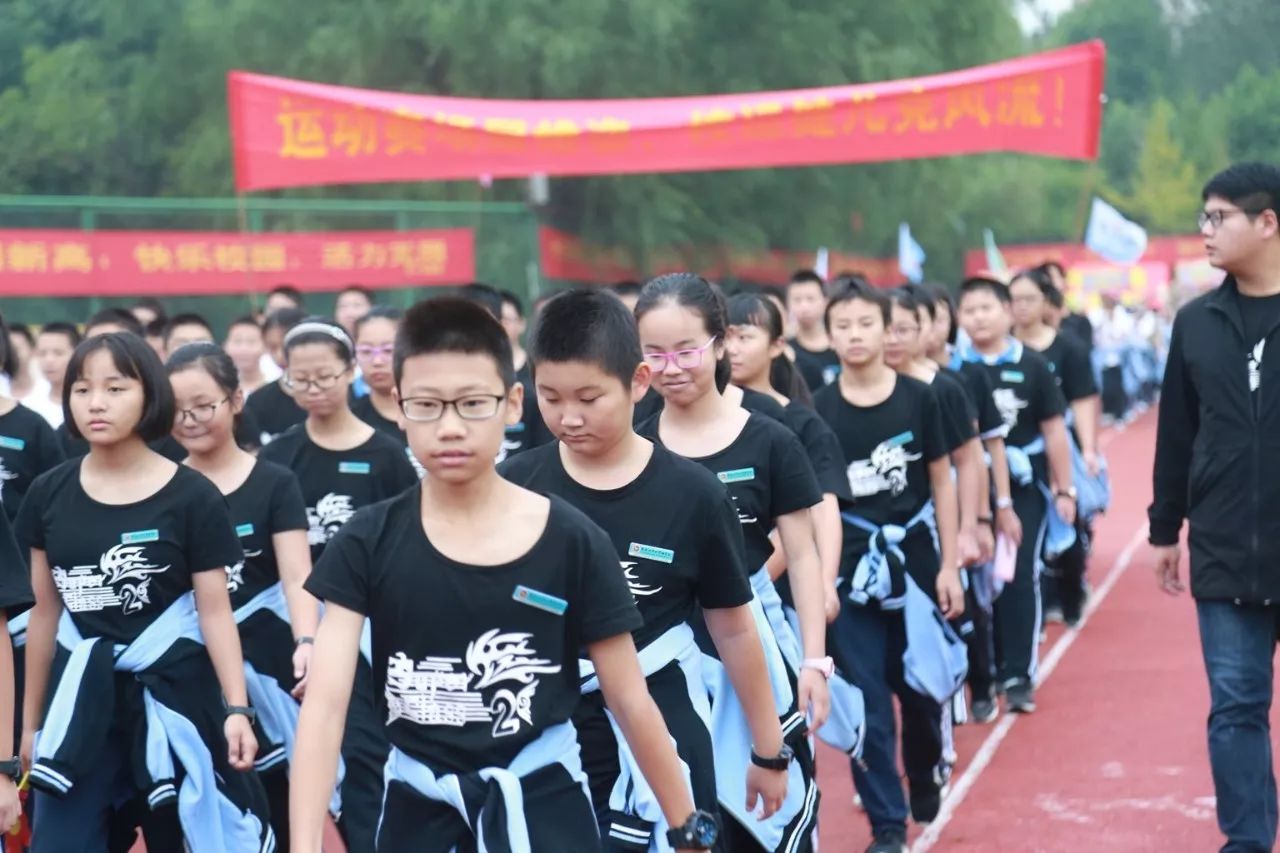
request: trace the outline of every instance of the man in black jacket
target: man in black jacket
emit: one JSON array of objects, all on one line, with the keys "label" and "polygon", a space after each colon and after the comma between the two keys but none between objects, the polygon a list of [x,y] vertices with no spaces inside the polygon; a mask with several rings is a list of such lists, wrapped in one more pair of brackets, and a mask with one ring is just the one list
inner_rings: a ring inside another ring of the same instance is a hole
[{"label": "man in black jacket", "polygon": [[1148,513],[1158,584],[1169,595],[1183,592],[1178,542],[1183,519],[1189,521],[1190,576],[1211,696],[1208,736],[1220,828],[1229,840],[1223,851],[1271,851],[1277,836],[1277,802],[1268,715],[1272,697],[1272,660],[1280,627],[1280,353],[1265,355],[1280,344],[1280,173],[1275,165],[1251,163],[1234,165],[1208,181],[1199,223],[1211,263],[1229,273],[1222,286],[1184,306],[1175,320],[1160,409],[1154,473],[1154,500]]}]

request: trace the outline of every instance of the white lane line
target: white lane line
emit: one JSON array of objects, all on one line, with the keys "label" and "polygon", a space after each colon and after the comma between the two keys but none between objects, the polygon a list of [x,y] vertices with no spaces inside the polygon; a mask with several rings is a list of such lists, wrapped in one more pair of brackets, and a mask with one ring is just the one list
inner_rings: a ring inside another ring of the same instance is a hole
[{"label": "white lane line", "polygon": [[[944,800],[938,815],[911,847],[912,853],[923,853],[932,849],[961,804],[993,759],[998,748],[1019,719],[1019,715],[1006,713],[988,735],[961,776],[953,785],[949,796]],[[1148,528],[1145,521],[1136,531],[1116,560],[1106,578],[1089,600],[1078,627],[1074,629],[1067,628],[1040,664],[1037,683],[1043,686],[1093,614],[1103,603],[1130,565],[1137,550],[1147,540]]]}]

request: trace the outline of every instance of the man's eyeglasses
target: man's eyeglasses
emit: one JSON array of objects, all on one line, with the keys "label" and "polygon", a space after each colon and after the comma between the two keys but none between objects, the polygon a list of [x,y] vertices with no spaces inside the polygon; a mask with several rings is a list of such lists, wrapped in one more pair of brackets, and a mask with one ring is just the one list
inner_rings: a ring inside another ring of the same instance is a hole
[{"label": "man's eyeglasses", "polygon": [[888,331],[893,335],[899,338],[906,338],[918,335],[922,328],[918,325],[895,324],[888,327]]},{"label": "man's eyeglasses", "polygon": [[1237,214],[1242,214],[1251,217],[1257,215],[1257,212],[1253,212],[1241,209],[1218,209],[1210,211],[1202,211],[1198,214],[1197,219],[1198,229],[1203,230],[1206,225],[1210,225],[1215,230],[1221,227],[1225,219]]},{"label": "man's eyeglasses", "polygon": [[475,394],[449,400],[425,397],[412,397],[401,400],[400,407],[405,417],[410,421],[427,423],[440,420],[448,408],[452,408],[461,419],[471,421],[485,420],[493,417],[497,414],[501,402],[506,399],[506,395]]},{"label": "man's eyeglasses", "polygon": [[180,425],[188,418],[194,423],[201,424],[209,422],[214,416],[219,406],[229,401],[229,396],[215,403],[202,404],[186,409],[177,409],[175,413],[175,424]]},{"label": "man's eyeglasses", "polygon": [[697,368],[701,365],[704,352],[713,345],[717,338],[713,335],[705,344],[696,348],[673,351],[661,351],[645,353],[644,358],[654,372],[664,372],[671,362],[679,368],[683,370],[692,370]]},{"label": "man's eyeglasses", "polygon": [[347,367],[335,374],[321,374],[310,378],[298,377],[286,373],[281,381],[288,390],[305,392],[313,387],[321,391],[332,389],[338,382],[351,368]]}]

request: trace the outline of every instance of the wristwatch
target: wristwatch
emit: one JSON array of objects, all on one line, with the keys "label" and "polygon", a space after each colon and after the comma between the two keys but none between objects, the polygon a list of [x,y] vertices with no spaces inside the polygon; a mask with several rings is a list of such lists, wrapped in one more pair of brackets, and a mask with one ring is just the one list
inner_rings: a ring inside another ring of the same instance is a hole
[{"label": "wristwatch", "polygon": [[751,761],[755,766],[774,771],[786,771],[794,757],[794,750],[784,742],[778,755],[774,757],[763,757],[757,754],[753,749],[751,753]]},{"label": "wristwatch", "polygon": [[19,782],[23,774],[21,758],[15,756],[11,759],[0,762],[0,776],[5,776],[9,778],[16,784]]},{"label": "wristwatch", "polygon": [[693,813],[681,827],[669,829],[666,836],[669,846],[678,849],[711,849],[718,839],[719,829],[715,816],[706,811],[698,810]]},{"label": "wristwatch", "polygon": [[225,712],[225,718],[237,714],[243,715],[252,723],[256,722],[256,710],[249,706],[245,706],[227,705]]},{"label": "wristwatch", "polygon": [[820,658],[807,658],[802,661],[801,669],[809,669],[814,670],[823,675],[825,679],[829,680],[834,673],[834,663],[832,657],[829,656]]},{"label": "wristwatch", "polygon": [[1013,502],[1011,497],[1001,497],[996,500],[996,508],[1000,510],[1009,509],[1013,508]]},{"label": "wristwatch", "polygon": [[1055,492],[1055,497],[1065,497],[1073,500],[1077,500],[1078,492],[1076,488],[1073,486],[1066,489],[1060,489]]}]

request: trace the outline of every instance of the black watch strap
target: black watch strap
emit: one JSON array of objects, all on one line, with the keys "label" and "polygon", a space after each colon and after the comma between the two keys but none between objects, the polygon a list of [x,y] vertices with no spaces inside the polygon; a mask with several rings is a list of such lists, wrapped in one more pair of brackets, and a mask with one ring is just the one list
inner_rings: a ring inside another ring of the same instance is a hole
[{"label": "black watch strap", "polygon": [[715,816],[706,811],[698,810],[693,813],[681,827],[669,829],[666,834],[668,844],[674,849],[710,849],[715,845],[719,835],[719,827]]},{"label": "black watch strap", "polygon": [[245,716],[252,723],[256,722],[256,710],[249,706],[244,706],[228,705],[225,712],[225,716],[229,717],[235,714],[239,714]]},{"label": "black watch strap", "polygon": [[0,776],[4,776],[12,779],[15,784],[19,782],[23,774],[21,760],[17,757],[10,758],[12,759],[0,761]]},{"label": "black watch strap", "polygon": [[757,754],[753,749],[751,753],[751,762],[756,766],[769,770],[778,771],[787,770],[795,754],[789,745],[784,744],[778,755],[774,757],[764,757]]}]

